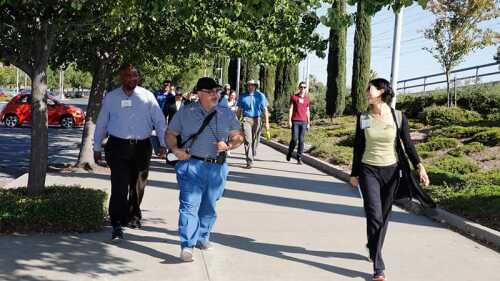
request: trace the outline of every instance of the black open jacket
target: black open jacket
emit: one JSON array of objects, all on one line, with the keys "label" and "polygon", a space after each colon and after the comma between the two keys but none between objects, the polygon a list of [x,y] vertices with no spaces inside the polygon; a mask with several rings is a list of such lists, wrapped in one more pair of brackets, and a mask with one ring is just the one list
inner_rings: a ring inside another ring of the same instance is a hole
[{"label": "black open jacket", "polygon": [[[402,176],[395,195],[395,200],[399,200],[415,198],[424,206],[434,208],[435,204],[431,198],[425,193],[414,177],[410,166],[407,159],[409,159],[415,169],[421,162],[413,142],[410,137],[408,122],[408,120],[403,112],[401,118],[401,125],[398,130],[395,142],[398,159],[398,165],[401,171]],[[351,176],[355,177],[359,176],[360,170],[362,163],[362,158],[365,151],[366,143],[365,133],[361,128],[361,124],[360,120],[361,114],[357,114],[357,118],[355,138],[354,143],[353,158]],[[393,118],[396,124],[395,110],[393,111]]]}]

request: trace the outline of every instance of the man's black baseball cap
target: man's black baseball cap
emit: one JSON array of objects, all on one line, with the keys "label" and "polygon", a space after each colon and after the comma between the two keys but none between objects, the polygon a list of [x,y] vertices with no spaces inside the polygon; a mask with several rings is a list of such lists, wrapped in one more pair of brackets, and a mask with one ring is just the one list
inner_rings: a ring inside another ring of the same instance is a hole
[{"label": "man's black baseball cap", "polygon": [[198,80],[195,88],[197,91],[205,89],[206,90],[211,90],[215,88],[219,88],[221,87],[213,78],[207,77],[203,77]]}]

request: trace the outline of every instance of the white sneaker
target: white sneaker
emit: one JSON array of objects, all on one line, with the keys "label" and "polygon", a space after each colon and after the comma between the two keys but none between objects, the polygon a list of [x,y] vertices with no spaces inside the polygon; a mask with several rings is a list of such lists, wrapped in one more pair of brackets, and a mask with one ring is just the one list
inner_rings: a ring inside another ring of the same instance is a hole
[{"label": "white sneaker", "polygon": [[198,245],[201,250],[209,250],[213,248],[213,244],[209,241],[200,241],[199,240]]},{"label": "white sneaker", "polygon": [[193,248],[187,247],[182,249],[180,255],[180,259],[184,261],[185,262],[190,262],[194,261],[193,254]]}]

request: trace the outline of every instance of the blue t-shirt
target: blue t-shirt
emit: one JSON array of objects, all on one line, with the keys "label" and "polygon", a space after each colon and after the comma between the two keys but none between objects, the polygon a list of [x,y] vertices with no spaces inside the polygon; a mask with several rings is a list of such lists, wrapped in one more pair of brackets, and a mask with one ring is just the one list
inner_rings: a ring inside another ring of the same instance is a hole
[{"label": "blue t-shirt", "polygon": [[164,109],[165,101],[166,103],[166,98],[168,93],[161,90],[159,90],[155,92],[154,95],[159,105],[162,110]]},{"label": "blue t-shirt", "polygon": [[268,105],[267,99],[263,93],[257,91],[251,94],[249,93],[242,93],[239,97],[237,103],[237,107],[240,108],[243,114],[243,117],[250,117],[254,118],[256,117],[260,117],[263,111]]},{"label": "blue t-shirt", "polygon": [[[215,158],[218,153],[216,143],[220,141],[227,141],[230,131],[240,130],[240,124],[235,115],[229,108],[218,105],[214,108],[217,112],[203,131],[197,138],[194,143],[191,141],[186,144],[184,148],[189,148],[191,154],[200,157],[208,157]],[[169,125],[168,129],[174,133],[181,136],[183,141],[188,139],[192,135],[196,133],[202,124],[204,119],[208,114],[199,103],[193,103],[182,107],[175,115]]]}]

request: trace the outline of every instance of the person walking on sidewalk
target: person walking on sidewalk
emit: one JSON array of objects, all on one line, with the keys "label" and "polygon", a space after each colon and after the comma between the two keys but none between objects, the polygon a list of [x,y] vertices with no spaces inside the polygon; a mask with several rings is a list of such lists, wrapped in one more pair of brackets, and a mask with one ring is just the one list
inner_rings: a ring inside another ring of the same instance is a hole
[{"label": "person walking on sidewalk", "polygon": [[388,81],[384,79],[375,79],[369,82],[367,93],[369,108],[367,112],[359,114],[357,118],[351,177],[351,184],[355,187],[359,186],[363,196],[364,206],[367,223],[367,232],[369,256],[374,265],[373,281],[385,281],[385,267],[382,257],[382,249],[387,229],[395,194],[397,189],[408,188],[404,186],[399,186],[401,176],[404,172],[403,167],[408,164],[407,155],[414,167],[418,169],[420,180],[424,185],[428,185],[429,181],[426,171],[419,158],[413,143],[410,138],[407,119],[401,112],[394,111],[390,106],[394,93]]},{"label": "person walking on sidewalk", "polygon": [[[226,152],[240,146],[243,140],[240,130],[240,125],[233,112],[228,108],[219,105],[219,96],[217,92],[218,84],[211,78],[205,77],[199,79],[196,86],[199,102],[183,106],[170,123],[166,136],[166,141],[169,148],[179,160],[176,165],[176,175],[180,191],[179,202],[179,233],[181,245],[181,251],[180,258],[185,262],[193,261],[193,250],[196,245],[205,250],[211,248],[210,233],[217,217],[216,210],[216,203],[223,193],[224,187],[228,173],[228,165],[225,159]],[[177,135],[181,136],[182,142],[178,144]]]},{"label": "person walking on sidewalk", "polygon": [[[110,92],[105,97],[96,124],[96,128],[94,136],[94,157],[96,162],[101,161],[102,142],[106,135],[110,135],[105,146],[105,158],[111,170],[111,194],[109,206],[109,211],[112,227],[112,239],[123,238],[122,226],[127,225],[134,228],[142,226],[140,221],[142,217],[140,207],[147,181],[149,167],[152,150],[150,140],[151,133],[154,128],[159,136],[164,136],[166,128],[164,116],[152,93],[138,85],[139,75],[135,67],[129,63],[120,67],[119,73],[122,86]],[[165,154],[166,148],[164,137],[159,139],[161,146],[160,153],[161,157]]]},{"label": "person walking on sidewalk", "polygon": [[[252,168],[254,158],[257,153],[257,148],[260,141],[260,137],[262,129],[262,122],[263,120],[267,131],[269,131],[269,121],[268,102],[264,94],[257,90],[258,83],[254,79],[247,82],[248,92],[241,94],[238,99],[237,106],[238,107],[237,114],[239,120],[243,115],[243,130],[245,141],[244,143],[245,147],[246,160],[248,169]],[[264,120],[260,119],[264,114]]]},{"label": "person walking on sidewalk", "polygon": [[[154,95],[162,111],[164,111],[165,104],[169,94],[170,87],[172,83],[173,82],[169,79],[165,79],[162,84],[162,85],[158,91],[154,92]],[[160,147],[161,149],[159,138],[163,138],[163,136],[158,136],[154,130],[150,139],[153,149],[154,154],[159,157],[160,151]],[[164,114],[166,119],[167,117],[168,116]]]},{"label": "person walking on sidewalk", "polygon": [[286,161],[290,161],[294,150],[298,141],[297,158],[297,163],[302,165],[302,157],[304,149],[304,140],[305,132],[309,129],[310,123],[310,112],[309,107],[310,103],[309,98],[306,94],[307,92],[307,86],[305,82],[301,82],[298,87],[298,91],[295,95],[291,97],[290,102],[288,123],[288,127],[291,128],[291,134],[292,136],[290,141],[288,153],[286,157]]}]

